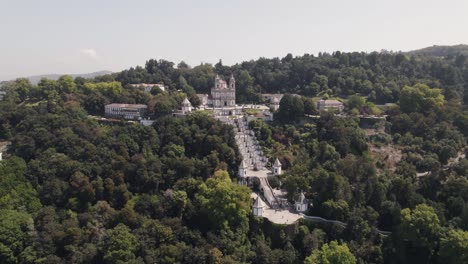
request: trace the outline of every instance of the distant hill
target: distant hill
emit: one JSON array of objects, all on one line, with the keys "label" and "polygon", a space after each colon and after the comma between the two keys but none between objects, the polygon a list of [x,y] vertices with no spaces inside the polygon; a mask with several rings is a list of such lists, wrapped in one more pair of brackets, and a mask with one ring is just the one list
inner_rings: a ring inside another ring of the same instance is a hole
[{"label": "distant hill", "polygon": [[51,74],[39,75],[27,77],[31,82],[32,84],[36,84],[41,80],[39,79],[45,78],[49,79],[56,80],[61,76],[65,75],[69,75],[73,77],[73,78],[80,77],[87,78],[91,78],[113,73],[110,71],[100,71],[91,73],[75,74]]},{"label": "distant hill", "polygon": [[461,54],[468,55],[468,45],[462,44],[459,45],[447,46],[440,45],[442,46],[435,45],[433,46],[420,49],[407,52],[408,54],[417,55],[425,55],[441,57],[445,57],[445,56]]}]

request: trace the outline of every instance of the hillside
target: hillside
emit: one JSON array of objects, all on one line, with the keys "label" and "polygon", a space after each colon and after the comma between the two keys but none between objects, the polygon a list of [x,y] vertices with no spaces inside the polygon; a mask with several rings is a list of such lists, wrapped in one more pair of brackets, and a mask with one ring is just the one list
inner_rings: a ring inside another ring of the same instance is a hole
[{"label": "hillside", "polygon": [[468,45],[462,44],[458,45],[449,46],[441,45],[437,45],[407,52],[408,54],[415,55],[427,55],[431,56],[444,57],[449,55],[453,55],[462,54],[468,55]]},{"label": "hillside", "polygon": [[[330,54],[262,58],[230,66],[203,64],[192,67],[163,60],[150,59],[141,67],[131,68],[104,78],[80,80],[65,78],[59,81],[50,80],[34,85],[21,79],[7,83],[7,100],[0,101],[0,141],[8,144],[0,164],[0,263],[236,263],[271,264],[313,263],[318,255],[345,253],[350,261],[338,263],[468,263],[463,255],[452,252],[468,252],[468,223],[468,163],[466,159],[468,128],[468,96],[467,84],[468,69],[459,57],[440,57],[394,53],[335,52]],[[262,93],[284,93],[272,123],[249,112],[239,115],[219,110],[215,120],[209,107],[183,115],[176,115],[187,98],[195,107],[201,103],[196,93],[210,93],[216,77],[233,79],[237,104],[262,104]],[[154,122],[150,127],[136,123],[103,118],[106,104],[113,103],[146,104],[146,117]],[[268,166],[278,158],[283,174],[265,177],[265,170],[252,170],[254,164],[239,168],[243,160],[255,158],[260,162],[262,155]],[[317,111],[314,98],[344,99],[346,107],[341,115]],[[127,83],[164,83],[168,90],[154,94],[127,87]],[[264,204],[251,198],[261,196],[268,196]],[[304,219],[296,221],[297,211],[303,211]],[[383,113],[386,118],[373,118]]]}]

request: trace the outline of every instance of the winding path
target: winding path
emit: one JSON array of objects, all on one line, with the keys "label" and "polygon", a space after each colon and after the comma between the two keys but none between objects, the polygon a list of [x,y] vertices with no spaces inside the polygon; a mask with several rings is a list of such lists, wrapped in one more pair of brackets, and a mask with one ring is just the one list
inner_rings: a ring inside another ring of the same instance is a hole
[{"label": "winding path", "polygon": [[[466,158],[466,154],[463,152],[458,152],[457,156],[449,160],[449,162],[440,169],[445,170],[443,171],[447,170],[451,168],[456,164],[460,162],[461,160]],[[429,176],[431,173],[431,171],[423,171],[425,172],[420,172],[415,175],[418,177],[422,177]]]}]

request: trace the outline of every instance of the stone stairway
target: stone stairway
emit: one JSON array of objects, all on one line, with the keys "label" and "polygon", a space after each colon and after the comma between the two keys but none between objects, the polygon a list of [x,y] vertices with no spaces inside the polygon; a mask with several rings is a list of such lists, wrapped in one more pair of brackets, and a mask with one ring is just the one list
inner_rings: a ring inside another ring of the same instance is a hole
[{"label": "stone stairway", "polygon": [[253,177],[258,178],[260,182],[260,187],[267,202],[269,203],[270,207],[277,207],[279,203],[278,199],[269,183],[267,178],[271,171],[266,168],[269,159],[265,157],[253,130],[249,128],[246,117],[244,116],[218,116],[217,119],[224,123],[232,126],[236,133],[235,138],[237,144],[244,161],[247,166],[246,172],[246,176],[250,178]]}]

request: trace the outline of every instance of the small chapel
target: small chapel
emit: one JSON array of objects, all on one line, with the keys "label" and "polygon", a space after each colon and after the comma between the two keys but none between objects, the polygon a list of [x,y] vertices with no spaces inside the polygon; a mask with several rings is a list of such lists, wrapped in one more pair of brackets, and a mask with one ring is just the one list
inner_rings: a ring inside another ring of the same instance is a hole
[{"label": "small chapel", "polygon": [[253,205],[252,206],[252,212],[254,216],[263,216],[265,205],[261,198],[258,195]]},{"label": "small chapel", "polygon": [[307,211],[308,209],[308,201],[305,197],[304,193],[301,190],[301,194],[300,192],[299,197],[297,201],[296,199],[295,206],[296,211],[302,213]]}]

